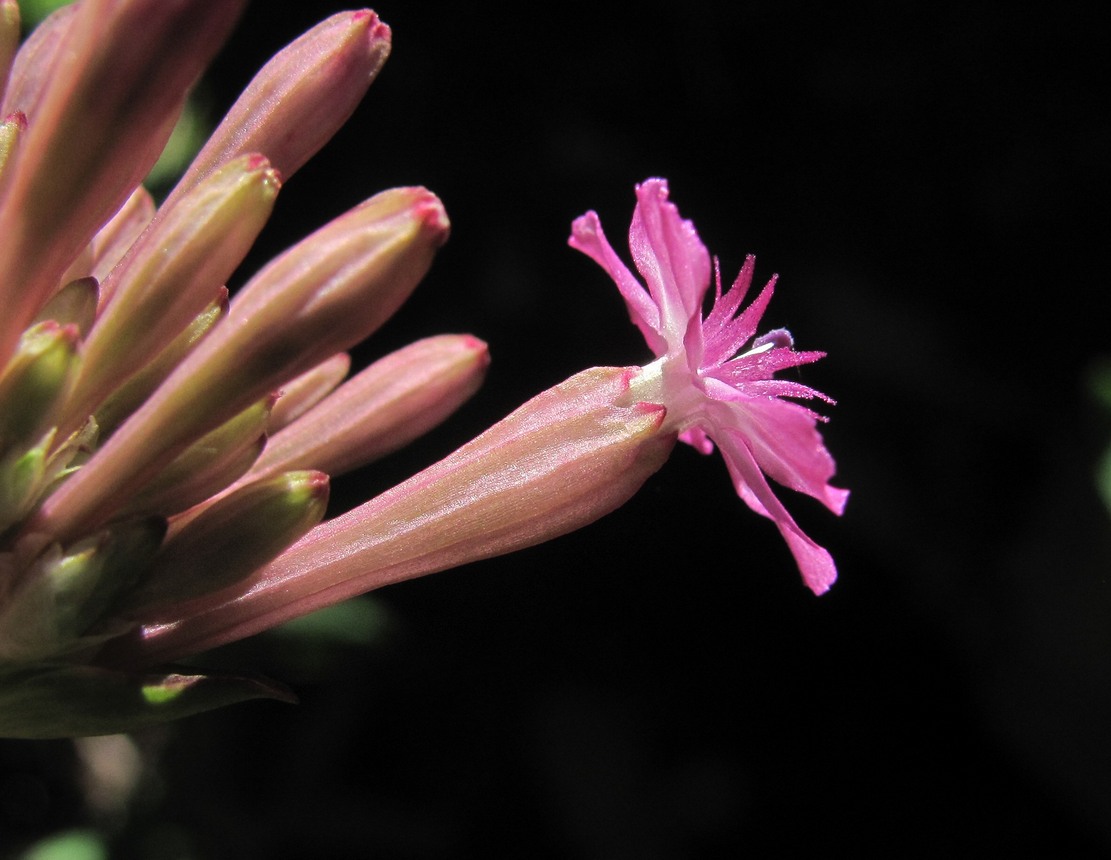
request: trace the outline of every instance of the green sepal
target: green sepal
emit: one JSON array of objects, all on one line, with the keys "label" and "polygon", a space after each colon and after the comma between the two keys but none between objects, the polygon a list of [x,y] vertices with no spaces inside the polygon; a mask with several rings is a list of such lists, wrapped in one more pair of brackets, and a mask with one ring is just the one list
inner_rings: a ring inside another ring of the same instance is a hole
[{"label": "green sepal", "polygon": [[152,671],[139,674],[89,666],[40,665],[26,668],[0,670],[0,737],[39,739],[98,735],[128,732],[252,699],[268,698],[295,704],[297,699],[287,688],[268,679],[239,676]]},{"label": "green sepal", "polygon": [[80,333],[76,325],[47,320],[36,324],[27,329],[21,337],[18,349],[0,373],[0,446],[17,447],[32,444],[53,424],[54,413],[63,401],[78,370],[80,361],[77,351]]}]

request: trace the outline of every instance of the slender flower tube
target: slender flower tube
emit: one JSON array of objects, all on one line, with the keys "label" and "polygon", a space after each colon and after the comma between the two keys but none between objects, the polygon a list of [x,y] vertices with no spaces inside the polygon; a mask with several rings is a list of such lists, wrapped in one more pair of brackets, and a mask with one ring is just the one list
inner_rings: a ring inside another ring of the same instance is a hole
[{"label": "slender flower tube", "polygon": [[264,452],[245,479],[256,479],[281,471],[303,468],[309,463],[332,475],[340,474],[397,450],[442,422],[479,389],[490,360],[486,343],[469,335],[444,335],[416,342],[377,361],[336,390],[308,412],[270,438]]},{"label": "slender flower tube", "polygon": [[[78,426],[121,381],[148,362],[195,318],[239,265],[269,217],[280,187],[280,178],[263,156],[247,155],[229,163],[202,182],[137,240],[125,258],[108,274],[103,287],[116,299],[105,307],[86,342],[84,351],[85,365],[69,408],[74,426]],[[167,247],[176,249],[173,255],[164,254]]]},{"label": "slender flower tube", "polygon": [[133,667],[168,661],[248,636],[305,613],[382,586],[541,543],[590,523],[625,503],[668,458],[676,435],[662,430],[666,409],[634,400],[630,385],[639,368],[596,368],[581,373],[539,395],[445,459],[371,501],[316,528],[242,586],[193,605],[170,623],[144,623],[133,641],[113,654],[114,660]]}]

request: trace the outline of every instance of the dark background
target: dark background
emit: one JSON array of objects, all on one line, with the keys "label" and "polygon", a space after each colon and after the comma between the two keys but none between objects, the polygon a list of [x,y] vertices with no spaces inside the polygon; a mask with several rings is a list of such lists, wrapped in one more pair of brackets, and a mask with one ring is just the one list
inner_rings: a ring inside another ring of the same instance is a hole
[{"label": "dark background", "polygon": [[[84,792],[71,744],[5,744],[1,821],[16,843],[67,825],[92,825],[111,835],[119,856],[696,858],[817,852],[822,856],[1034,851],[1087,857],[1111,849],[1111,540],[1093,476],[1111,426],[1091,392],[1092,373],[1110,352],[1103,307],[1110,135],[1097,3],[988,11],[960,3],[682,3],[440,4],[396,2],[377,9],[394,30],[394,54],[351,123],[316,160],[289,181],[250,268],[374,191],[395,184],[426,184],[444,199],[454,235],[413,300],[358,355],[363,362],[422,335],[467,330],[489,341],[494,361],[485,388],[447,425],[393,459],[336,483],[336,505],[355,504],[442,456],[535,393],[590,365],[643,363],[649,356],[605,273],[564,244],[572,218],[594,207],[621,252],[638,181],[659,174],[731,279],[748,252],[757,253],[757,277],[782,276],[764,327],[789,326],[799,346],[830,353],[801,378],[839,400],[824,434],[852,497],[843,520],[787,490],[780,497],[839,563],[841,581],[820,600],[806,591],[777,532],[734,497],[722,461],[682,448],[625,508],[587,529],[539,548],[381,591],[370,607],[386,619],[368,647],[310,648],[273,635],[227,650],[221,661],[289,680],[302,704],[252,703],[136,737],[146,764],[138,798],[99,814]],[[270,54],[340,4],[308,2],[280,13],[263,1],[251,8],[207,84],[214,106],[225,107]]]}]

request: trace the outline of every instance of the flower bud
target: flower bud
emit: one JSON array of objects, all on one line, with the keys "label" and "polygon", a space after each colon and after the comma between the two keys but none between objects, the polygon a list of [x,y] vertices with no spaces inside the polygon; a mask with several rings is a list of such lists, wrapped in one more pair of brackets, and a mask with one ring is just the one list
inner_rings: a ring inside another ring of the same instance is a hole
[{"label": "flower bud", "polygon": [[122,510],[123,515],[154,513],[169,516],[186,510],[227,486],[249,470],[262,451],[266,440],[265,430],[274,398],[269,397],[253,405],[198,440],[180,454],[148,484],[142,488]]},{"label": "flower bud", "polygon": [[666,409],[655,404],[627,403],[629,384],[639,368],[596,368],[577,375],[532,400],[450,456],[362,506],[316,528],[233,593],[217,595],[172,622],[144,626],[127,659],[139,665],[169,660],[242,638],[311,611],[391,583],[534,545],[591,523],[625,502],[666,459],[676,435],[660,431]]},{"label": "flower bud", "polygon": [[0,534],[20,520],[34,507],[46,483],[47,461],[47,449],[54,436],[48,433],[44,441],[28,450],[14,449],[0,455]]},{"label": "flower bud", "polygon": [[446,238],[449,223],[438,198],[422,188],[403,188],[383,192],[332,222],[269,264],[235,297],[228,316],[81,469],[45,503],[27,529],[70,539],[109,519],[129,493],[134,491],[191,443],[285,381],[366,337],[392,314],[428,270],[434,252]]},{"label": "flower bud", "polygon": [[209,139],[171,195],[172,202],[216,168],[246,152],[262,152],[287,180],[333,136],[355,109],[388,56],[390,48],[390,29],[369,10],[339,12],[312,28],[276,55],[261,69]]},{"label": "flower bud", "polygon": [[174,369],[212,330],[226,316],[228,309],[228,296],[226,287],[220,287],[215,298],[202,312],[155,357],[141,368],[96,407],[95,414],[102,440],[108,438],[131,413],[148,398]]},{"label": "flower bud", "polygon": [[343,385],[306,414],[270,438],[265,449],[248,478],[296,468],[315,468],[334,476],[373,461],[403,446],[441,423],[478,389],[490,360],[486,343],[468,335],[445,335],[416,342],[376,362]]},{"label": "flower bud", "polygon": [[114,297],[97,321],[84,347],[85,365],[69,408],[73,419],[82,420],[115,385],[154,356],[202,310],[216,288],[223,285],[250,248],[270,214],[280,186],[278,176],[263,157],[249,154],[230,163],[208,178],[157,220],[106,278],[105,291]]},{"label": "flower bud", "polygon": [[179,617],[188,610],[184,604],[233,586],[270,561],[319,522],[325,513],[328,497],[328,477],[322,473],[313,471],[296,471],[270,477],[244,487],[210,507],[167,541],[152,565],[151,574],[131,596],[122,612],[127,617],[152,622]]},{"label": "flower bud", "polygon": [[[64,549],[56,543],[50,544],[22,575],[0,606],[0,662],[36,662],[97,643],[101,638],[91,630],[122,592],[133,585],[161,542],[164,524],[153,519],[118,526],[85,539]],[[123,630],[117,627],[103,631],[105,636],[116,636]]]},{"label": "flower bud", "polygon": [[23,334],[16,352],[0,374],[0,451],[7,447],[34,443],[52,425],[56,409],[71,383],[79,364],[77,349],[79,333],[75,324],[60,325],[52,320],[34,325]]},{"label": "flower bud", "polygon": [[273,434],[294,421],[321,401],[341,383],[350,369],[351,361],[348,353],[340,352],[281,386],[280,396],[271,414],[268,433]]}]

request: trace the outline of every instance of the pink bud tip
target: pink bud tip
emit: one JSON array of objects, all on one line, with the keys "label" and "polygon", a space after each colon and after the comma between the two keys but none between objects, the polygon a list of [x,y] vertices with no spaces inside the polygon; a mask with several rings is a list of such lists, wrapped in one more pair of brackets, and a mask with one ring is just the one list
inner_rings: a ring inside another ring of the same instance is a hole
[{"label": "pink bud tip", "polygon": [[76,344],[80,339],[80,331],[77,325],[73,323],[60,324],[53,320],[46,320],[40,324],[39,330],[41,335],[45,335],[58,338],[59,340],[68,342],[72,345]]},{"label": "pink bud tip", "polygon": [[447,239],[450,232],[450,222],[442,204],[436,196],[430,192],[424,191],[421,198],[414,203],[412,210],[413,217],[420,221],[427,230],[437,234],[438,246],[443,244]]},{"label": "pink bud tip", "polygon": [[4,123],[13,123],[18,126],[21,130],[26,130],[28,124],[26,116],[23,111],[15,111],[4,118]]},{"label": "pink bud tip", "polygon": [[368,22],[368,35],[372,41],[390,41],[392,34],[390,27],[384,22],[379,19],[375,12],[369,9],[363,9],[353,12],[350,20],[354,24],[360,24],[365,21]]},{"label": "pink bud tip", "polygon": [[316,471],[311,471],[305,482],[306,487],[311,493],[313,497],[319,499],[326,498],[329,494],[330,479],[328,475],[322,472]]},{"label": "pink bud tip", "polygon": [[280,189],[283,181],[283,177],[278,169],[272,166],[270,160],[264,155],[257,153],[252,153],[247,156],[246,163],[246,170],[249,172],[261,172],[265,174],[264,181],[273,184],[276,189]]},{"label": "pink bud tip", "polygon": [[488,344],[484,341],[472,335],[463,335],[463,343],[465,347],[475,353],[478,360],[483,368],[488,367],[491,361],[489,351]]}]

